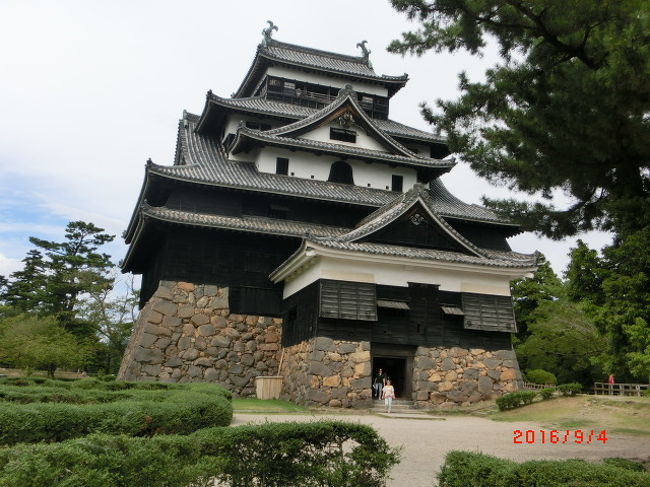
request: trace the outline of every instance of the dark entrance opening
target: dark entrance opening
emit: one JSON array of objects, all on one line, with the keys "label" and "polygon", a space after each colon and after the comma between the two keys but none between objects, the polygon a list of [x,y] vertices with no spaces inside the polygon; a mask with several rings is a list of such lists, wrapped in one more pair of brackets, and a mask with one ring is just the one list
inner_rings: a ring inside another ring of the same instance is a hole
[{"label": "dark entrance opening", "polygon": [[407,381],[407,358],[375,356],[373,359],[373,382],[380,368],[382,369],[387,376],[387,378],[391,380],[395,390],[396,397],[401,398],[405,398],[405,392],[410,389],[410,385]]}]

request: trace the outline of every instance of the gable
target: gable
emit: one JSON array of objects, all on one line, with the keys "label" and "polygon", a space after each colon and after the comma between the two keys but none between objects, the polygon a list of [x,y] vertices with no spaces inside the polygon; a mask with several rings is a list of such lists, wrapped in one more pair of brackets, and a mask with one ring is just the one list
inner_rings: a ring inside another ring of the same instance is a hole
[{"label": "gable", "polygon": [[360,125],[354,122],[343,125],[336,120],[332,122],[326,122],[319,126],[313,128],[299,136],[299,138],[329,143],[346,145],[352,147],[387,152],[395,153],[395,151],[389,151],[376,136],[375,134],[369,133]]},{"label": "gable", "polygon": [[392,222],[360,240],[366,242],[411,246],[436,249],[460,252],[471,255],[471,253],[447,232],[439,223],[434,220],[419,201]]}]

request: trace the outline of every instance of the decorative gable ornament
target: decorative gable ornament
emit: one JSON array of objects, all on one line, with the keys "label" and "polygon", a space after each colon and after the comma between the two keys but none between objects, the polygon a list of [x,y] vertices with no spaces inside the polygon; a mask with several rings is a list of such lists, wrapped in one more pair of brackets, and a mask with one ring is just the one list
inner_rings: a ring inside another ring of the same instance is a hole
[{"label": "decorative gable ornament", "polygon": [[425,218],[419,213],[415,213],[410,217],[410,221],[415,225],[418,226],[425,221]]}]

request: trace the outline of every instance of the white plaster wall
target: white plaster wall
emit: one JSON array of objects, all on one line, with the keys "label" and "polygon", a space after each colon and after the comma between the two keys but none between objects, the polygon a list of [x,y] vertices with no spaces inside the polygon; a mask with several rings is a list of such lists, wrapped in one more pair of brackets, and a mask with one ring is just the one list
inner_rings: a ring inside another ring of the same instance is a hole
[{"label": "white plaster wall", "polygon": [[288,68],[271,66],[267,70],[267,75],[291,79],[300,80],[306,82],[339,88],[343,88],[346,84],[351,84],[354,90],[358,92],[367,93],[386,97],[388,93],[387,89],[381,86],[357,81],[352,81],[339,78],[331,77],[314,73],[307,73],[297,70],[293,70]]},{"label": "white plaster wall", "polygon": [[[265,147],[260,150],[255,161],[259,172],[275,173],[276,167],[276,159],[280,157],[289,158],[289,176],[316,180],[327,181],[332,163],[341,158],[327,155],[318,156],[312,153],[304,151],[291,151],[287,149],[272,147]],[[360,186],[386,190],[391,188],[392,180],[392,175],[403,175],[403,191],[409,191],[417,181],[416,170],[403,167],[391,167],[387,164],[375,163],[370,164],[363,161],[349,159],[345,161],[352,167],[355,186]],[[242,160],[254,160],[249,156],[244,156]]]},{"label": "white plaster wall", "polygon": [[300,138],[308,139],[337,144],[345,146],[388,152],[386,148],[378,142],[375,138],[368,135],[363,128],[354,126],[349,129],[356,132],[356,142],[354,143],[330,139],[330,127],[343,128],[338,124],[326,124],[328,125],[321,126],[311,131],[301,135]]},{"label": "white plaster wall", "polygon": [[407,287],[409,282],[440,285],[439,290],[457,292],[469,292],[483,294],[510,296],[510,280],[517,278],[510,275],[477,272],[470,269],[438,269],[435,262],[426,267],[397,264],[356,261],[352,259],[325,257],[320,257],[314,265],[290,280],[285,281],[284,290],[284,298],[291,295],[315,281],[319,279],[329,279],[349,281],[374,283],[380,285],[387,285]]}]

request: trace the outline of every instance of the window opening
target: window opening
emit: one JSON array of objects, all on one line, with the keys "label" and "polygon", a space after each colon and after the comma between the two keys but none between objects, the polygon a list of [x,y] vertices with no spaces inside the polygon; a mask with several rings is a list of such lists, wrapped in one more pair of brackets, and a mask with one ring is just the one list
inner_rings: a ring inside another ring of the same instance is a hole
[{"label": "window opening", "polygon": [[337,161],[332,164],[328,180],[330,182],[340,183],[347,184],[354,184],[352,167],[347,163],[343,161]]},{"label": "window opening", "polygon": [[397,191],[402,192],[403,190],[403,176],[397,175],[392,175],[392,191]]},{"label": "window opening", "polygon": [[351,130],[335,128],[330,128],[330,139],[342,141],[347,142],[356,143],[356,132]]},{"label": "window opening", "polygon": [[288,171],[289,159],[287,158],[280,158],[280,157],[276,159],[276,174],[283,175],[288,175]]}]

